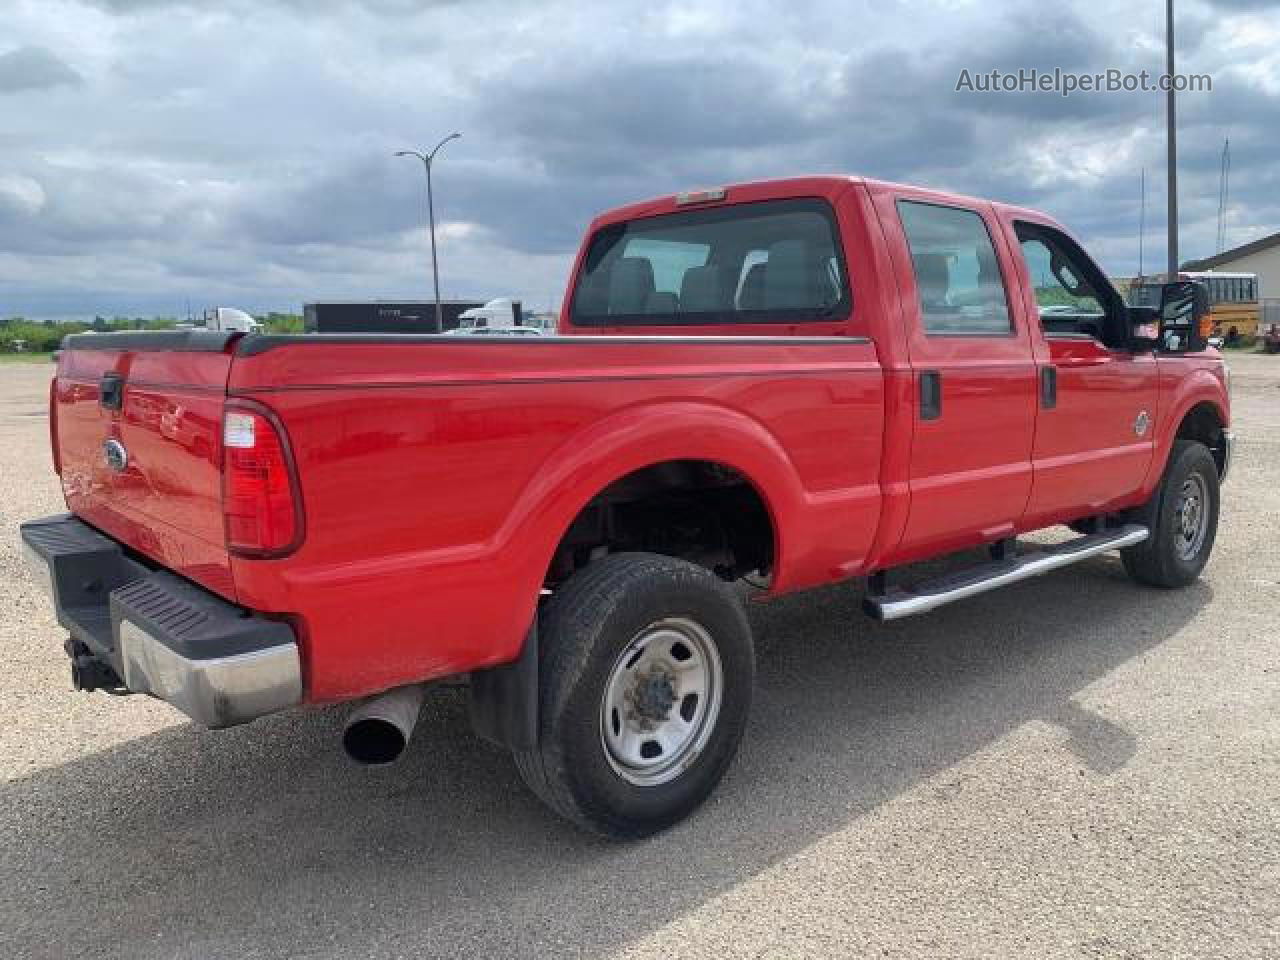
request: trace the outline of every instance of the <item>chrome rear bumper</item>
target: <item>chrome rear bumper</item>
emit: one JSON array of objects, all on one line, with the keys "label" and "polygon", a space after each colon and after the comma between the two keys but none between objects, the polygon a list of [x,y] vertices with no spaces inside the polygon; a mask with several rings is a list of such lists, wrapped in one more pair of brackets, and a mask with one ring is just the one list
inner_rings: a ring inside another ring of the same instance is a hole
[{"label": "chrome rear bumper", "polygon": [[214,728],[235,725],[300,703],[302,696],[301,665],[297,641],[289,624],[256,615],[164,570],[152,570],[128,556],[118,543],[69,514],[24,523],[21,528],[24,556],[33,573],[52,598],[58,620],[72,635],[67,647],[76,676],[93,676],[95,686],[109,686],[163,698],[199,724]]}]

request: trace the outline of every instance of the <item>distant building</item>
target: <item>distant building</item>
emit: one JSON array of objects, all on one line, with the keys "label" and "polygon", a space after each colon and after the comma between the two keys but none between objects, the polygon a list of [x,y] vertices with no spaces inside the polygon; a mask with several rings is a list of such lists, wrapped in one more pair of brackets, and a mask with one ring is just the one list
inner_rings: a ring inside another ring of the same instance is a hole
[{"label": "distant building", "polygon": [[1262,299],[1280,298],[1280,233],[1275,233],[1210,257],[1184,262],[1181,270],[1190,272],[1213,271],[1232,273],[1252,273],[1258,276],[1257,298]]}]

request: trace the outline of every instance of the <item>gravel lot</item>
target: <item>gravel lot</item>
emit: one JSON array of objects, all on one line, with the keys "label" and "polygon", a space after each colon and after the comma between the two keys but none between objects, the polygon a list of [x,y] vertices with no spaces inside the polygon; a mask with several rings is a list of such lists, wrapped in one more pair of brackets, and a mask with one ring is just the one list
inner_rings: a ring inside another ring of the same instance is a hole
[{"label": "gravel lot", "polygon": [[1233,356],[1238,447],[1216,553],[1200,584],[1173,593],[1136,588],[1109,556],[902,624],[877,625],[863,618],[856,587],[830,588],[753,610],[761,656],[759,697],[741,757],[712,801],[689,822],[649,842],[616,846],[587,838],[552,817],[522,787],[507,756],[472,737],[459,690],[434,691],[406,761],[378,772],[353,768],[339,752],[339,711],[301,711],[221,733],[200,733],[161,703],[71,692],[60,634],[44,597],[19,564],[16,524],[62,508],[48,456],[44,406],[50,366],[0,365],[3,536],[0,540],[0,657],[8,666],[0,680],[0,957],[716,957],[1280,957],[1280,547],[1280,357]]}]

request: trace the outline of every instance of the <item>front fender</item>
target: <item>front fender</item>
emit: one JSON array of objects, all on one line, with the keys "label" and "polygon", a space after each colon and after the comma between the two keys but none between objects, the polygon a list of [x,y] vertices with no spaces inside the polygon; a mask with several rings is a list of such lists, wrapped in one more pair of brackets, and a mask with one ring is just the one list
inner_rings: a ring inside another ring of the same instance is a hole
[{"label": "front fender", "polygon": [[1143,487],[1144,494],[1149,495],[1159,483],[1169,459],[1180,426],[1189,413],[1196,407],[1205,404],[1212,408],[1221,424],[1226,427],[1230,425],[1229,405],[1224,383],[1207,368],[1199,368],[1178,379],[1164,406],[1169,413],[1162,418],[1164,427],[1157,438],[1154,453]]}]

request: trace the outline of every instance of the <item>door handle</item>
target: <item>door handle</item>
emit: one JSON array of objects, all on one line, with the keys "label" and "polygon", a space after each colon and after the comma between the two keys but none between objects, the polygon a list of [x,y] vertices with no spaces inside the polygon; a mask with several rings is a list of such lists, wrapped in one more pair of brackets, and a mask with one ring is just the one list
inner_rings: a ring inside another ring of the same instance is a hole
[{"label": "door handle", "polygon": [[1056,408],[1057,390],[1057,369],[1051,365],[1040,367],[1040,400],[1042,409],[1048,410]]},{"label": "door handle", "polygon": [[942,407],[941,374],[937,371],[923,371],[919,374],[920,394],[920,417],[921,421],[938,419],[941,415]]},{"label": "door handle", "polygon": [[121,410],[123,400],[123,380],[119,374],[110,372],[103,375],[100,381],[100,388],[99,403],[104,409]]}]

